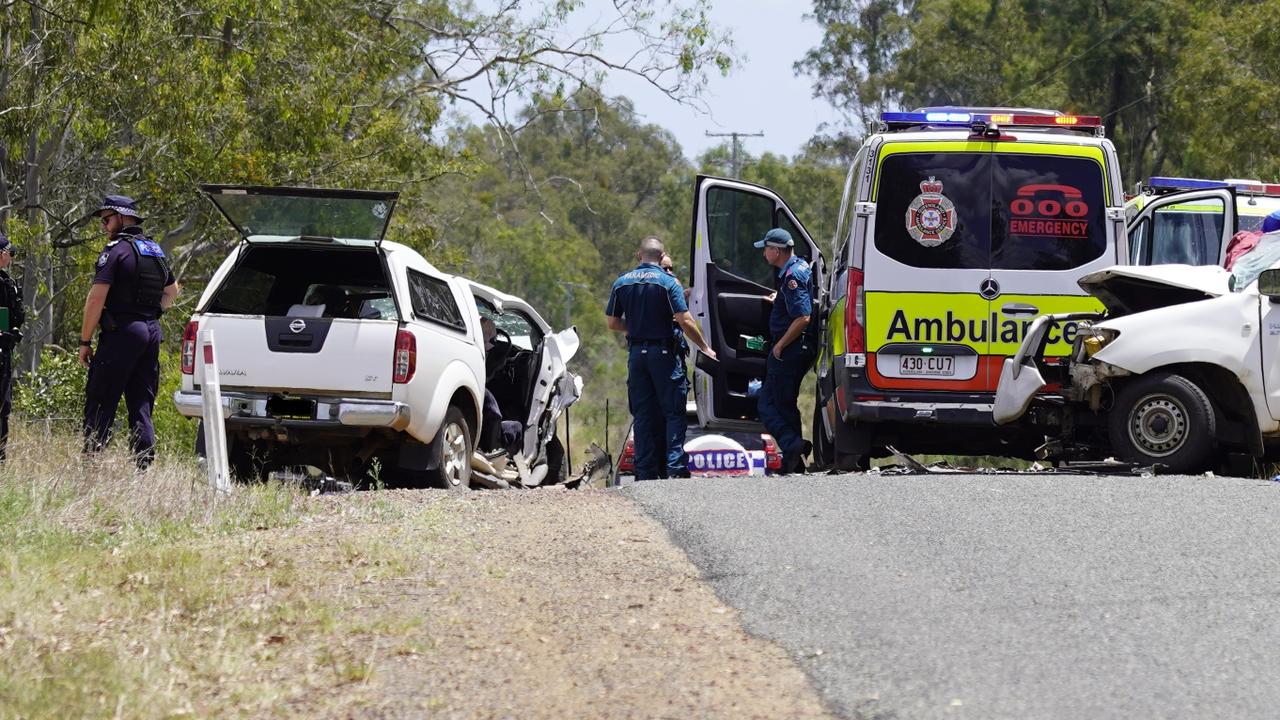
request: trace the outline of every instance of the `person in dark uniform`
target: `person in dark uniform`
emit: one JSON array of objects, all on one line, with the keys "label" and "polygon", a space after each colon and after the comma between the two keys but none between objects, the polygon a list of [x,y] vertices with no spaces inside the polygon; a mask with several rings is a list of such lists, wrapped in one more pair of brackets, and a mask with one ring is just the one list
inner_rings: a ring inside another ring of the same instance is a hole
[{"label": "person in dark uniform", "polygon": [[[655,236],[642,240],[637,256],[639,266],[621,275],[613,286],[605,312],[609,329],[626,334],[629,351],[627,383],[629,406],[633,419],[636,481],[655,479],[664,474],[671,477],[688,476],[687,459],[683,449],[686,425],[683,393],[685,386],[684,367],[677,357],[678,349],[672,326],[673,319],[693,343],[712,359],[716,357],[689,313],[683,291],[675,278],[663,271],[660,264],[664,251],[662,242]],[[660,458],[664,447],[666,458]]]},{"label": "person in dark uniform", "polygon": [[[673,320],[672,325],[672,333],[676,343],[678,370],[680,377],[676,391],[677,397],[682,407],[686,406],[688,397],[689,385],[687,367],[685,363],[690,351],[689,345],[679,324]],[[680,284],[674,270],[674,263],[669,254],[664,253],[659,266]],[[659,477],[667,477],[666,468],[662,467],[659,472]],[[687,305],[690,290],[685,288],[683,293]],[[662,452],[666,452],[665,445]]]},{"label": "person in dark uniform", "polygon": [[[155,433],[151,418],[159,382],[159,350],[162,335],[158,318],[177,296],[178,286],[160,246],[144,234],[140,224],[143,220],[134,201],[126,196],[108,194],[95,214],[100,218],[108,241],[96,262],[93,284],[86,299],[79,348],[80,363],[88,369],[84,424],[87,451],[99,450],[106,445],[121,396],[125,397],[130,431],[130,445],[140,469],[149,466],[154,456]],[[93,349],[93,332],[98,331],[98,350]]]},{"label": "person in dark uniform", "polygon": [[807,332],[812,311],[811,272],[808,262],[793,253],[794,242],[789,232],[780,228],[770,229],[754,246],[763,249],[764,259],[776,269],[776,291],[768,298],[772,303],[769,326],[772,343],[770,354],[766,359],[766,376],[759,392],[758,411],[762,422],[777,441],[783,453],[783,473],[804,472],[803,458],[811,449],[810,443],[803,439],[801,419],[797,404],[800,387],[806,372],[811,368],[816,356],[815,342]]},{"label": "person in dark uniform", "polygon": [[11,408],[13,364],[13,355],[21,336],[20,328],[25,320],[21,290],[9,274],[9,270],[16,250],[5,234],[0,231],[0,308],[7,309],[8,319],[7,324],[0,325],[0,461],[5,460],[9,430],[9,419]]}]

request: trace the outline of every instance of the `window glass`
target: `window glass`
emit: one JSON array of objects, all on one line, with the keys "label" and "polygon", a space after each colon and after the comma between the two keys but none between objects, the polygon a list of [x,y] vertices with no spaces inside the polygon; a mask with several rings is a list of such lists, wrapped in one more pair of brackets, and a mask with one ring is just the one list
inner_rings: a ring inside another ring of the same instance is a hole
[{"label": "window glass", "polygon": [[1102,256],[1107,247],[1107,228],[1102,166],[1092,159],[1038,155],[995,154],[991,181],[992,213],[991,268],[1002,269],[1063,270],[1079,267]]},{"label": "window glass", "polygon": [[909,153],[889,155],[881,164],[875,222],[875,246],[882,254],[908,265],[924,268],[989,268],[991,221],[990,153]]},{"label": "window glass", "polygon": [[540,346],[542,335],[538,328],[529,318],[519,311],[507,311],[500,314],[488,303],[477,299],[477,307],[480,315],[491,320],[499,330],[504,331],[509,335],[514,346],[528,350],[533,350]]},{"label": "window glass", "polygon": [[843,261],[844,251],[852,225],[852,219],[856,204],[856,189],[854,181],[856,174],[860,170],[865,151],[860,151],[849,170],[845,181],[837,223],[831,246],[833,253],[832,257],[834,262]]},{"label": "window glass", "polygon": [[408,277],[413,310],[418,317],[459,330],[466,330],[466,326],[452,291],[447,282],[442,279],[429,276],[410,269]]},{"label": "window glass", "polygon": [[377,309],[382,318],[396,318],[395,306],[380,255],[373,249],[318,249],[286,245],[268,245],[256,244],[247,246],[241,259],[218,288],[208,308],[207,312],[285,316],[297,305],[324,303],[323,317],[372,318],[371,309]]},{"label": "window glass", "polygon": [[1150,218],[1143,218],[1129,233],[1129,252],[1130,262],[1137,265],[1150,265],[1149,256]]},{"label": "window glass", "polygon": [[1150,264],[1178,263],[1196,265],[1216,265],[1219,254],[1224,222],[1224,204],[1221,198],[1199,198],[1187,203],[1178,203],[1156,208],[1152,214],[1152,234],[1150,252]]},{"label": "window glass", "polygon": [[764,261],[760,250],[752,245],[774,226],[774,203],[768,198],[738,190],[721,187],[713,187],[707,191],[707,218],[711,261],[722,270],[767,287],[773,287],[771,267]]}]

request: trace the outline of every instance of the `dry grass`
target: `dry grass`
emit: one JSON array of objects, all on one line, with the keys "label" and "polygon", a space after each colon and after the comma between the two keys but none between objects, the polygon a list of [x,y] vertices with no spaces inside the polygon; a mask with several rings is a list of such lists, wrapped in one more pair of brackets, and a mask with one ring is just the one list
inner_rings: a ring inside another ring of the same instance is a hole
[{"label": "dry grass", "polygon": [[398,574],[431,543],[437,510],[430,502],[405,511],[371,494],[358,499],[309,497],[298,489],[276,485],[240,487],[229,497],[214,496],[194,460],[163,458],[150,471],[139,475],[121,451],[83,458],[77,440],[26,430],[11,439],[9,463],[0,470],[0,718],[288,716],[335,710],[360,699],[359,687],[372,673],[362,648],[393,642],[406,629],[392,621],[360,617],[360,585]]}]

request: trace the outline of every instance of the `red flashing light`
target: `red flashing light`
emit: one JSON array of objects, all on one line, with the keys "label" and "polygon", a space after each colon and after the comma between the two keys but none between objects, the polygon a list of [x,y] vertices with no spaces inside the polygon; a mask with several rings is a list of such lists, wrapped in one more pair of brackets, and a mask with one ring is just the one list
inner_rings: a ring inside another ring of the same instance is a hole
[{"label": "red flashing light", "polygon": [[618,469],[619,473],[634,473],[634,440],[629,437],[626,441],[618,463]]},{"label": "red flashing light", "polygon": [[771,434],[762,434],[763,443],[766,461],[766,470],[781,470],[782,466],[782,456],[775,440]]},{"label": "red flashing light", "polygon": [[198,321],[191,321],[185,326],[183,334],[181,349],[181,370],[182,374],[193,375],[194,371],[198,330]]},{"label": "red flashing light", "polygon": [[402,384],[409,382],[412,378],[416,369],[416,339],[412,332],[406,329],[402,329],[397,332],[393,364],[393,383]]}]

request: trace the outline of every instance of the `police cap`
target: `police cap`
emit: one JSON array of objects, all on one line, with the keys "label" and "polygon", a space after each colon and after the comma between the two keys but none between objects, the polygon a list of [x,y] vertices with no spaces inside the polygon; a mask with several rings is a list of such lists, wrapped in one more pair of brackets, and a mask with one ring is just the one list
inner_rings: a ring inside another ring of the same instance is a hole
[{"label": "police cap", "polygon": [[96,216],[101,216],[105,213],[112,212],[127,216],[134,217],[139,223],[145,219],[138,210],[137,204],[132,198],[122,195],[109,194],[105,196],[98,210],[92,214]]},{"label": "police cap", "polygon": [[1276,210],[1265,217],[1262,223],[1261,229],[1263,233],[1269,233],[1280,229],[1280,210]]},{"label": "police cap", "polygon": [[781,228],[773,228],[767,232],[761,240],[754,243],[754,247],[759,248],[763,248],[767,246],[776,247],[790,247],[794,246],[794,242],[789,232]]}]

